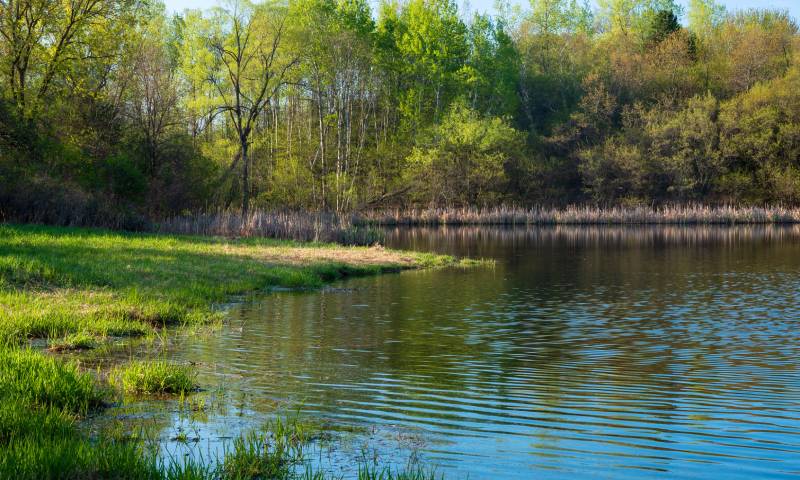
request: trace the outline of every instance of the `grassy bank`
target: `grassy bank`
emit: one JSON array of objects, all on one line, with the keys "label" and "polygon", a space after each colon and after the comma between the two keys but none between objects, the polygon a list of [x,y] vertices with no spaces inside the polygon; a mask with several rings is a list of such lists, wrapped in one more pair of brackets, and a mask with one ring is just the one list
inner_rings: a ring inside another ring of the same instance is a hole
[{"label": "grassy bank", "polygon": [[30,338],[47,338],[57,350],[92,346],[91,338],[143,335],[165,326],[208,321],[218,316],[212,308],[213,304],[226,301],[232,295],[272,287],[311,288],[344,277],[455,263],[453,257],[391,251],[380,248],[346,247],[329,244],[309,244],[263,239],[230,240],[215,238],[121,233],[101,230],[30,226],[0,226],[0,342],[18,344]]},{"label": "grassy bank", "polygon": [[[297,425],[254,434],[235,441],[226,456],[204,465],[160,459],[140,441],[117,436],[90,436],[79,428],[79,419],[123,395],[184,395],[196,389],[193,371],[166,361],[134,361],[106,372],[85,371],[75,362],[24,345],[27,340],[41,339],[52,353],[92,348],[113,337],[149,335],[169,325],[201,324],[221,318],[213,304],[227,301],[231,296],[272,287],[313,288],[346,276],[372,274],[424,267],[454,265],[459,262],[452,257],[392,251],[380,248],[346,247],[329,244],[302,244],[288,241],[135,234],[102,230],[10,225],[0,225],[0,478],[34,479],[60,478],[297,478],[298,451],[310,440],[298,432]],[[394,473],[365,468],[359,478],[429,478],[426,472]],[[308,472],[302,478],[326,478],[321,472]]]}]

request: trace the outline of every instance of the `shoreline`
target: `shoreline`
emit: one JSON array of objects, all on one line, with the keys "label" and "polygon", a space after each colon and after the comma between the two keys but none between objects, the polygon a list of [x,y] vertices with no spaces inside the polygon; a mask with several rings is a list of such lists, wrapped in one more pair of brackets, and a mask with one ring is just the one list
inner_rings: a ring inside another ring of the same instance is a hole
[{"label": "shoreline", "polygon": [[404,270],[475,263],[445,255],[390,250],[379,247],[347,247],[338,245],[266,239],[205,237],[123,232],[95,229],[37,226],[0,225],[0,247],[7,252],[0,273],[0,307],[9,313],[0,324],[0,343],[21,343],[30,338],[53,339],[79,333],[99,336],[142,336],[165,326],[201,324],[219,315],[211,308],[214,303],[224,303],[229,297],[274,288],[317,288],[341,278],[397,272]]},{"label": "shoreline", "polygon": [[[479,264],[445,255],[388,250],[381,247],[355,247],[259,239],[234,239],[123,232],[95,229],[0,224],[0,361],[0,477],[49,478],[53,476],[135,478],[176,478],[238,478],[242,474],[273,478],[292,478],[293,457],[287,455],[314,441],[306,426],[297,418],[275,430],[260,430],[233,442],[233,449],[211,463],[181,463],[176,459],[161,459],[146,450],[142,441],[120,431],[90,434],[81,428],[82,418],[103,412],[110,405],[124,400],[126,395],[156,395],[155,399],[191,396],[198,388],[193,367],[137,354],[121,364],[92,369],[81,363],[79,356],[61,354],[112,346],[110,342],[123,338],[168,338],[175,335],[167,327],[180,331],[221,321],[225,314],[213,306],[234,296],[280,287],[300,289],[319,288],[339,279],[415,269]],[[265,442],[277,439],[286,444],[275,450],[264,450]],[[420,469],[413,478],[429,477]]]}]

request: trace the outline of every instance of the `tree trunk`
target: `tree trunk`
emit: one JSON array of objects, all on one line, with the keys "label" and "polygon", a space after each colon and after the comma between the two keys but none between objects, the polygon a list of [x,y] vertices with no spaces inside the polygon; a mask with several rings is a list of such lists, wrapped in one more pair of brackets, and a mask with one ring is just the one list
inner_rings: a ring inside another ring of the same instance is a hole
[{"label": "tree trunk", "polygon": [[242,215],[246,216],[248,212],[250,199],[249,196],[249,164],[248,143],[245,138],[240,138],[240,145],[242,156],[243,167],[242,174]]}]

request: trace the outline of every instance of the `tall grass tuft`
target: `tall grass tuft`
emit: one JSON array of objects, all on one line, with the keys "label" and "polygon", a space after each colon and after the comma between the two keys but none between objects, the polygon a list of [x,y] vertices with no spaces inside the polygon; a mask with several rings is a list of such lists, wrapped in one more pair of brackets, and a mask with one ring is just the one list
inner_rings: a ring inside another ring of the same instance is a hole
[{"label": "tall grass tuft", "polygon": [[0,449],[0,478],[20,480],[62,479],[70,480],[111,478],[116,479],[158,479],[163,477],[153,456],[144,451],[139,443],[111,440],[90,441],[77,435],[70,437],[44,438],[33,436],[12,442]]},{"label": "tall grass tuft", "polygon": [[20,350],[0,349],[0,400],[15,402],[34,408],[60,410],[81,415],[86,413],[91,409],[102,404],[104,392],[98,388],[91,374],[80,371],[77,362],[64,362],[27,349]]},{"label": "tall grass tuft", "polygon": [[296,416],[284,418],[278,418],[270,422],[260,431],[236,438],[233,443],[233,448],[225,453],[221,468],[221,478],[230,479],[243,479],[258,478],[273,479],[294,478],[294,466],[302,464],[305,460],[305,447],[314,439],[313,433],[313,426],[304,423]]},{"label": "tall grass tuft", "polygon": [[181,394],[189,392],[196,388],[195,377],[195,372],[188,367],[164,361],[135,361],[127,365],[118,368],[110,374],[112,384],[119,385],[125,392],[135,394]]},{"label": "tall grass tuft", "polygon": [[358,472],[358,480],[432,480],[443,479],[445,476],[437,476],[435,470],[427,470],[421,467],[416,466],[403,470],[399,470],[395,471],[388,467],[366,466],[360,465]]},{"label": "tall grass tuft", "polygon": [[59,352],[94,349],[98,346],[98,339],[93,335],[83,332],[77,332],[79,333],[69,334],[62,338],[52,339],[48,342],[48,350],[55,352]]}]

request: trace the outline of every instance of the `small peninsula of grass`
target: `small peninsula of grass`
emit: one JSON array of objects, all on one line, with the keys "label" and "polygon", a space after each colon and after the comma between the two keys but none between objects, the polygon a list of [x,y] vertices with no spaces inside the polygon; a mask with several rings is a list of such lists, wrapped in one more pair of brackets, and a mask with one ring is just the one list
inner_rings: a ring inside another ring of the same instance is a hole
[{"label": "small peninsula of grass", "polygon": [[[367,248],[258,239],[232,239],[114,232],[106,230],[32,226],[0,225],[0,478],[32,479],[53,478],[282,478],[296,478],[292,466],[302,461],[298,453],[311,438],[297,423],[270,427],[270,448],[265,448],[265,432],[237,439],[231,452],[209,464],[182,463],[159,458],[139,441],[122,437],[89,435],[80,428],[80,419],[114,401],[114,390],[131,394],[185,394],[196,389],[195,375],[191,368],[166,361],[134,361],[99,374],[83,369],[77,361],[57,357],[56,352],[92,349],[111,337],[148,335],[168,325],[201,324],[221,317],[213,306],[235,295],[272,287],[313,288],[346,276],[393,272],[412,268],[472,264],[446,256],[393,251],[377,247]],[[43,339],[49,353],[23,346],[30,339]],[[309,472],[312,478],[327,478],[320,472]]]},{"label": "small peninsula of grass", "polygon": [[207,322],[217,317],[212,304],[227,301],[231,296],[270,287],[313,288],[346,276],[364,275],[413,268],[456,264],[457,260],[448,256],[394,251],[377,247],[367,248],[261,239],[231,239],[113,232],[109,230],[7,225],[0,228],[0,343],[19,344],[29,338],[50,338],[56,350],[88,348],[94,345],[91,339],[143,335],[165,326]]}]

